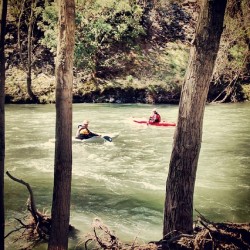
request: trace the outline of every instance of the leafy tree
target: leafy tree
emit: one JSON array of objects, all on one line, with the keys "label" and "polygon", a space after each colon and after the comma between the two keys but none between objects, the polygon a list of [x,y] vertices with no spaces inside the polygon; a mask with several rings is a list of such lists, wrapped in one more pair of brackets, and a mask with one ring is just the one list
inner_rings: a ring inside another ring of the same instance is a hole
[{"label": "leafy tree", "polygon": [[[128,1],[109,1],[104,5],[97,1],[93,5],[84,5],[84,10],[78,15],[77,44],[80,44],[76,48],[76,58],[82,58],[83,60],[79,60],[77,66],[82,69],[86,65],[91,71],[95,79],[97,73],[102,70],[99,75],[106,70],[114,67],[118,60],[122,55],[121,48],[129,50],[135,46],[135,42],[139,35],[144,33],[143,27],[141,26],[140,22],[142,15],[142,10],[139,5]],[[85,15],[81,15],[81,13],[86,13]]]},{"label": "leafy tree", "polygon": [[19,56],[18,60],[20,63],[20,67],[26,71],[27,77],[27,93],[29,97],[32,101],[37,102],[38,100],[32,89],[32,71],[36,58],[34,51],[34,46],[33,44],[37,42],[37,22],[43,10],[44,0],[24,0],[20,1],[14,0],[10,0],[10,13],[13,19],[16,19],[15,23],[17,31],[17,38],[18,56]]},{"label": "leafy tree", "polygon": [[189,62],[185,77],[180,100],[178,120],[171,157],[168,176],[166,186],[166,192],[164,218],[163,232],[163,236],[175,230],[184,233],[193,233],[193,197],[197,167],[202,137],[202,126],[205,106],[210,82],[212,75],[217,54],[219,47],[220,39],[223,29],[224,14],[227,0],[204,0],[199,20],[197,26],[196,35],[191,48]]},{"label": "leafy tree", "polygon": [[[79,1],[76,10],[76,35],[75,58],[74,64],[78,71],[84,71],[89,74],[94,78],[101,75],[105,75],[104,71],[109,70],[118,64],[118,60],[126,56],[121,51],[138,48],[136,42],[139,36],[145,33],[142,25],[141,24],[142,10],[140,6],[133,1],[114,1],[116,0],[102,1],[98,0],[94,1],[87,0],[85,1]],[[43,17],[43,22],[40,22],[40,26],[45,32],[45,37],[42,42],[42,43],[51,48],[51,50],[55,52],[56,44],[54,34],[56,30],[55,24],[57,19],[54,4],[46,7]]]},{"label": "leafy tree", "polygon": [[215,102],[236,102],[243,99],[241,92],[241,84],[248,83],[250,79],[249,75],[250,67],[250,28],[249,30],[250,14],[246,10],[250,8],[250,2],[246,0],[229,0],[225,16],[225,20],[227,24],[224,29],[220,48],[214,73],[214,82],[211,88],[211,92],[219,88],[219,90],[213,100]]},{"label": "leafy tree", "polygon": [[0,24],[1,22],[0,29],[0,250],[4,250],[4,242],[5,222],[4,201],[4,177],[5,155],[5,101],[5,56],[4,52],[5,38],[6,19],[7,13],[7,0],[1,0],[0,7],[1,5],[0,12]]},{"label": "leafy tree", "polygon": [[32,100],[37,102],[38,100],[34,93],[33,92],[31,87],[32,83],[31,72],[32,74],[32,51],[33,45],[32,41],[33,35],[34,15],[37,2],[36,0],[32,0],[31,2],[29,20],[28,25],[28,29],[27,40],[28,38],[27,45],[27,92],[29,96]]},{"label": "leafy tree", "polygon": [[57,42],[57,38],[58,32],[57,28],[58,16],[58,7],[56,3],[54,2],[51,3],[46,5],[43,12],[42,13],[42,21],[41,19],[38,23],[39,28],[44,31],[44,36],[40,41],[41,44],[46,46],[50,49],[52,53],[56,54]]},{"label": "leafy tree", "polygon": [[75,4],[74,0],[60,0],[59,4],[58,45],[56,61],[56,137],[55,150],[54,173],[54,183],[52,209],[52,223],[48,249],[68,249],[68,236],[70,213],[71,180],[72,174],[72,97],[73,75],[73,55],[75,39],[74,37],[75,27]]}]

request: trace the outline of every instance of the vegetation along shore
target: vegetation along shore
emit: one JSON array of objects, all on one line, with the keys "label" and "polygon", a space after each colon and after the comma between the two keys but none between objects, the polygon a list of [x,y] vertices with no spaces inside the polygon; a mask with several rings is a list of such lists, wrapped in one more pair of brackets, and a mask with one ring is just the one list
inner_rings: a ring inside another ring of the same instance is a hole
[{"label": "vegetation along shore", "polygon": [[[139,1],[128,4],[123,4],[119,1],[112,5],[97,0],[93,5],[89,0],[83,5],[80,0],[76,5],[76,39],[74,57],[74,69],[73,102],[124,103],[164,103],[175,104],[179,102],[181,87],[188,62],[189,49],[194,37],[195,27],[200,9],[198,0],[180,0],[167,2]],[[6,103],[55,103],[55,67],[57,24],[57,11],[55,1],[42,1],[38,0],[31,15],[28,2],[14,1],[8,7],[6,45]],[[249,30],[250,16],[247,5],[249,4],[247,0],[243,0],[241,5],[231,1],[228,5],[225,18],[226,22],[208,96],[208,102],[236,102],[250,100],[250,54]]]}]

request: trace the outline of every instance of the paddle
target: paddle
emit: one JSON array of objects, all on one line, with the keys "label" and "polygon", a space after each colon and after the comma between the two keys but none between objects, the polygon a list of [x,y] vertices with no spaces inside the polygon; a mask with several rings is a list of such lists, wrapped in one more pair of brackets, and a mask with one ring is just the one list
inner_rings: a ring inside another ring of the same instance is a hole
[{"label": "paddle", "polygon": [[108,136],[102,136],[102,138],[110,142],[112,142],[112,138]]}]

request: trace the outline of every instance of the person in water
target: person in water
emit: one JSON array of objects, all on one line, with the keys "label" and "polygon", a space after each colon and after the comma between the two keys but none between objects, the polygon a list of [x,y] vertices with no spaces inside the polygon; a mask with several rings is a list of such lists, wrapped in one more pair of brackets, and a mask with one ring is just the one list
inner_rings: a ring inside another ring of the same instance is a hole
[{"label": "person in water", "polygon": [[98,134],[96,134],[90,131],[88,128],[89,121],[85,120],[84,120],[82,124],[83,125],[79,125],[78,128],[76,135],[76,139],[86,139],[90,138],[94,136],[98,136]]},{"label": "person in water", "polygon": [[154,123],[161,122],[161,117],[159,113],[157,112],[156,108],[152,110],[152,114],[149,119],[149,122]]}]

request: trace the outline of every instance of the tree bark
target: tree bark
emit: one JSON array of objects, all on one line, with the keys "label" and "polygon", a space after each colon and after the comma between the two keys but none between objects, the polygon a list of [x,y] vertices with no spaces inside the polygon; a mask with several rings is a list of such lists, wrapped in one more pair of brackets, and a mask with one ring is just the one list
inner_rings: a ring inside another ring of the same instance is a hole
[{"label": "tree bark", "polygon": [[28,35],[27,40],[28,38],[27,49],[28,54],[27,65],[27,92],[29,96],[31,99],[32,100],[36,102],[38,101],[38,99],[35,95],[32,90],[32,80],[31,76],[32,70],[32,43],[33,33],[34,15],[34,10],[36,6],[36,1],[34,0],[31,1],[30,12],[30,16],[28,26]]},{"label": "tree bark", "polygon": [[223,29],[223,21],[227,0],[204,0],[200,16],[196,30],[196,35],[191,48],[189,62],[185,77],[181,95],[179,107],[178,122],[175,133],[172,153],[170,161],[169,170],[166,186],[165,208],[164,215],[163,236],[175,230],[185,233],[193,233],[193,198],[198,160],[201,146],[203,118],[206,100],[216,58],[219,47],[220,39]]},{"label": "tree bark", "polygon": [[52,224],[50,237],[48,247],[48,249],[68,249],[68,236],[70,212],[71,181],[72,171],[72,97],[73,75],[73,57],[75,29],[75,4],[74,0],[59,0],[59,28],[57,52],[56,64],[56,68],[55,72],[56,76],[56,136],[55,151],[54,174],[54,183],[52,209]]},{"label": "tree bark", "polygon": [[20,12],[17,24],[17,41],[19,52],[20,59],[23,66],[24,68],[24,62],[22,53],[21,38],[21,21],[24,10],[25,1],[27,0],[23,0],[21,6]]},{"label": "tree bark", "polygon": [[0,250],[4,250],[4,239],[5,225],[4,227],[5,221],[4,198],[4,178],[5,156],[5,102],[5,56],[4,52],[5,36],[6,21],[7,9],[7,0],[1,0],[0,7],[1,5],[0,14],[0,24],[1,22],[0,29]]}]

